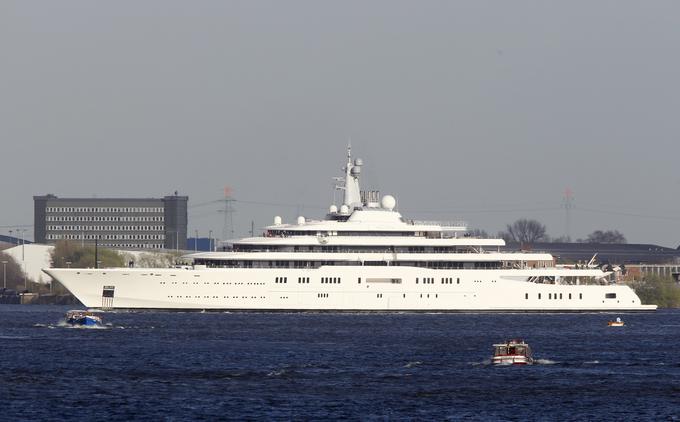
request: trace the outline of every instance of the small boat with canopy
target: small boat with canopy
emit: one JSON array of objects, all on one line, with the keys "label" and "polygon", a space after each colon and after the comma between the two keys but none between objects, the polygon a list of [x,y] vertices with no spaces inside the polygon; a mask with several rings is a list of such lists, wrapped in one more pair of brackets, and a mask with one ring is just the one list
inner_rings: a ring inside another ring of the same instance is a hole
[{"label": "small boat with canopy", "polygon": [[101,317],[89,311],[77,310],[68,311],[65,317],[65,322],[70,325],[75,326],[95,327],[103,325]]},{"label": "small boat with canopy", "polygon": [[505,342],[493,345],[494,349],[494,354],[492,358],[492,363],[498,365],[526,365],[533,364],[532,352],[530,347],[527,343],[520,339],[513,339]]}]

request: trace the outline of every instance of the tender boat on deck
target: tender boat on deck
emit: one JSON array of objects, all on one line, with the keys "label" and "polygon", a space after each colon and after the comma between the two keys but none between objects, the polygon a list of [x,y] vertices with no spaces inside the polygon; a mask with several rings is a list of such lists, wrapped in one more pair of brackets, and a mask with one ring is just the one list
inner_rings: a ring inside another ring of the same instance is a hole
[{"label": "tender boat on deck", "polygon": [[505,342],[493,345],[494,349],[494,354],[492,360],[492,364],[505,364],[524,365],[533,364],[532,352],[530,346],[522,340],[514,339]]},{"label": "tender boat on deck", "polygon": [[615,321],[608,321],[608,326],[615,327],[620,327],[625,326],[625,324],[621,319],[620,317],[617,317]]},{"label": "tender boat on deck", "polygon": [[65,319],[66,323],[73,326],[83,326],[90,327],[101,326],[103,325],[101,317],[93,313],[88,311],[76,310],[72,310],[67,312]]}]

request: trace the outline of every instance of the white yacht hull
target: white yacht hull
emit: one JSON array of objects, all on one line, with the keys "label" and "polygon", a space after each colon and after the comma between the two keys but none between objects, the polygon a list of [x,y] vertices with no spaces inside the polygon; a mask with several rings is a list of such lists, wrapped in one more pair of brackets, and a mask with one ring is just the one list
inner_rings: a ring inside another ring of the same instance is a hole
[{"label": "white yacht hull", "polygon": [[[233,269],[215,268],[193,269],[49,269],[43,270],[62,284],[88,308],[194,310],[351,311],[495,311],[504,312],[521,311],[554,312],[577,311],[647,311],[656,309],[656,305],[642,305],[638,297],[630,287],[621,284],[592,285],[543,284],[525,281],[541,270],[439,270],[411,267],[328,266],[315,269]],[[327,279],[340,282],[321,283]]]}]

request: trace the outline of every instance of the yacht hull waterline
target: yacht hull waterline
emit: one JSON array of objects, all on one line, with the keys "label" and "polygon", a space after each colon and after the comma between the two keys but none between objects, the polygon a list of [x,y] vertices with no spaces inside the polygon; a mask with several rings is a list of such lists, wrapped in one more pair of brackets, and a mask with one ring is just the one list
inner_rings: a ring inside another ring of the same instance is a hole
[{"label": "yacht hull waterline", "polygon": [[[488,274],[489,270],[450,272],[445,278],[461,279],[460,284],[423,284],[408,283],[384,285],[365,282],[366,278],[394,278],[395,274],[373,271],[362,272],[362,283],[358,283],[356,272],[331,271],[333,275],[341,280],[339,284],[317,285],[311,280],[318,280],[330,271],[280,271],[273,270],[253,271],[247,279],[237,270],[215,269],[192,270],[158,269],[111,269],[103,270],[49,269],[47,273],[65,286],[88,308],[231,310],[338,311],[540,311],[550,312],[571,311],[641,311],[657,309],[654,305],[642,305],[633,290],[624,285],[552,285],[502,279],[502,274]],[[416,271],[400,267],[399,277],[416,280]],[[115,298],[103,297],[102,292],[108,287],[114,287]],[[288,283],[272,286],[276,276],[286,278]],[[297,284],[297,277],[310,278],[310,284]],[[616,299],[605,299],[606,295],[616,293]],[[432,279],[442,275],[433,271]],[[417,275],[429,274],[418,270]]]},{"label": "yacht hull waterline", "polygon": [[274,218],[274,225],[266,227],[263,236],[236,240],[224,251],[195,253],[184,256],[193,264],[174,268],[118,268],[96,269],[52,268],[42,270],[60,283],[88,308],[115,309],[298,311],[503,312],[526,312],[653,311],[657,305],[643,305],[631,287],[614,281],[613,274],[591,265],[578,267],[556,266],[552,255],[544,253],[502,252],[503,239],[479,239],[461,235],[466,229],[462,224],[419,222],[404,219],[395,209],[396,201],[389,195],[379,198],[376,192],[359,191],[359,177],[363,163],[359,158],[353,162],[349,148],[343,178],[335,178],[343,183],[344,198],[341,207],[332,205],[325,219],[308,221],[300,216],[295,224],[283,224],[280,217]]}]

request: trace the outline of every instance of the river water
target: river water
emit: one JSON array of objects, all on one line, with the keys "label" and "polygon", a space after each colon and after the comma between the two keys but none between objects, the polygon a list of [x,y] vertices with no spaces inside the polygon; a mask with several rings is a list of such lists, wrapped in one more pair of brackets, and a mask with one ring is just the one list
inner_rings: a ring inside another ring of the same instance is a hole
[{"label": "river water", "polygon": [[[674,420],[680,418],[680,311],[663,310],[644,314],[441,314],[231,313],[110,312],[102,314],[107,326],[102,329],[71,328],[59,323],[68,307],[0,305],[0,420],[322,420],[326,419],[403,420]],[[524,338],[532,347],[538,364],[527,366],[490,366],[491,344],[510,338]],[[607,327],[606,322],[620,315],[628,325],[620,328]]]}]

